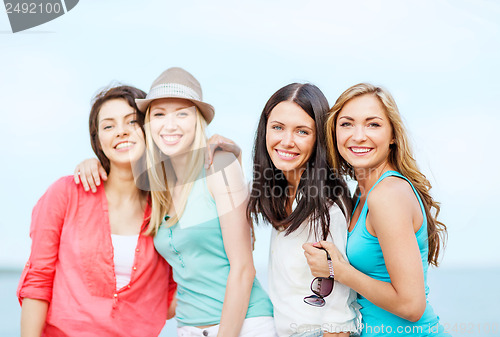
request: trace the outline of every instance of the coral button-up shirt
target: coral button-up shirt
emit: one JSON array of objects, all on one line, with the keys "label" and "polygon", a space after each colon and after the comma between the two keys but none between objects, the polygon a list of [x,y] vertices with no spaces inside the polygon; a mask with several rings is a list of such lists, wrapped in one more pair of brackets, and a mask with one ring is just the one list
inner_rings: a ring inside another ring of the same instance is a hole
[{"label": "coral button-up shirt", "polygon": [[[155,251],[152,236],[139,235],[130,283],[117,291],[116,285],[107,200],[103,186],[99,186],[96,194],[85,192],[81,185],[75,185],[72,175],[60,179],[50,186],[33,209],[30,235],[32,239],[31,254],[22,274],[17,292],[20,302],[24,298],[40,299],[50,302],[44,332],[44,336],[136,336],[145,337],[159,335],[167,317],[167,311],[176,289],[176,285],[172,278],[170,265]],[[147,227],[151,209],[148,205],[144,215],[143,230]]]}]

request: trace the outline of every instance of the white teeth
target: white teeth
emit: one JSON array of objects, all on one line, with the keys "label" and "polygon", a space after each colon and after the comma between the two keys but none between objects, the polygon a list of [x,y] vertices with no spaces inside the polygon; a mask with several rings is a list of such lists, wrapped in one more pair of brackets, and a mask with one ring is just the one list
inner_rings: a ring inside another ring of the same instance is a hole
[{"label": "white teeth", "polygon": [[168,136],[164,136],[166,135],[162,136],[163,139],[168,142],[173,142],[178,140],[181,136],[180,135]]},{"label": "white teeth", "polygon": [[277,151],[280,156],[288,157],[291,158],[296,156],[296,154],[282,152],[278,150],[279,151]]},{"label": "white teeth", "polygon": [[129,147],[133,145],[133,143],[129,142],[124,142],[119,144],[114,148],[119,149]]},{"label": "white teeth", "polygon": [[372,149],[368,148],[351,148],[351,150],[355,153],[366,153],[370,151]]}]

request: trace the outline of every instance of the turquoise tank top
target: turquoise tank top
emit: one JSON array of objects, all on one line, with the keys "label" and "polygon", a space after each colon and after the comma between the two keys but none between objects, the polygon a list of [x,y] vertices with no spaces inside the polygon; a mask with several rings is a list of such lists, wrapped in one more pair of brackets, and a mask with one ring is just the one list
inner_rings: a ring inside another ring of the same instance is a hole
[{"label": "turquoise tank top", "polygon": [[[358,302],[361,306],[363,329],[360,336],[381,336],[394,335],[421,336],[451,336],[443,334],[444,328],[439,323],[439,319],[428,302],[424,314],[418,322],[411,322],[380,308],[358,294]],[[368,211],[368,205],[366,200],[359,217],[352,231],[348,233],[347,248],[347,256],[351,265],[368,276],[381,281],[390,282],[390,278],[387,270],[378,238],[370,234],[366,227],[366,219]],[[420,228],[415,234],[420,252],[423,267],[426,298],[429,292],[427,284],[428,257],[427,226],[426,212],[420,197],[414,187],[408,179],[396,171],[386,171],[377,181],[369,191],[367,197],[376,185],[386,177],[395,176],[406,180],[411,186],[418,200],[423,216],[423,222]],[[354,209],[359,205],[359,196]]]},{"label": "turquoise tank top", "polygon": [[[206,184],[206,178],[203,171],[201,178],[195,181],[189,196],[184,213],[179,221],[172,227],[161,226],[154,240],[155,248],[167,261],[173,268],[173,277],[178,286],[176,316],[179,326],[198,326],[219,324],[220,320],[230,266],[224,247],[220,225],[215,202],[210,193]],[[246,318],[268,316],[273,316],[273,308],[268,296],[256,278],[253,285]]]}]

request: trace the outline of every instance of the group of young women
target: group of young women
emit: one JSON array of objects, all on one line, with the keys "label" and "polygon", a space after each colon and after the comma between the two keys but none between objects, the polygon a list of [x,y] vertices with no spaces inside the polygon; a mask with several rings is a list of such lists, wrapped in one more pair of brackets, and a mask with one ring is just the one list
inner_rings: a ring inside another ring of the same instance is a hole
[{"label": "group of young women", "polygon": [[[205,127],[214,117],[214,108],[203,100],[200,84],[192,75],[180,68],[169,68],[154,81],[148,94],[126,85],[102,91],[94,100],[89,120],[92,146],[102,167],[89,163],[77,167],[77,177],[64,177],[51,186],[34,208],[31,230],[32,250],[20,281],[17,295],[22,305],[21,336],[158,336],[167,318],[176,317],[179,336],[347,336],[358,333],[364,336],[402,335],[441,336],[444,331],[427,300],[426,272],[429,264],[436,265],[446,227],[435,219],[440,207],[429,194],[431,186],[414,161],[397,107],[387,90],[368,84],[358,84],[344,91],[331,110],[323,93],[315,85],[294,83],[281,88],[268,100],[261,115],[255,140],[252,186],[249,191],[238,160],[239,148],[220,136],[207,142]],[[253,222],[261,220],[272,225],[268,296],[255,277],[253,258]],[[210,143],[230,151],[215,151],[211,165],[205,165],[205,156]],[[355,206],[345,180],[346,175],[358,181]],[[96,193],[87,193],[89,183]]]}]

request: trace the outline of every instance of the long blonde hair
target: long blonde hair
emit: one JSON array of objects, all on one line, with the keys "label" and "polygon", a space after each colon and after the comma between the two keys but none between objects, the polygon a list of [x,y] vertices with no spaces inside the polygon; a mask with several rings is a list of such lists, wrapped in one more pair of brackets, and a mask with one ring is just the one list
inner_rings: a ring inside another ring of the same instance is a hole
[{"label": "long blonde hair", "polygon": [[338,170],[339,174],[347,175],[355,179],[354,170],[347,161],[343,159],[339,152],[337,147],[336,126],[338,117],[340,112],[346,103],[352,99],[364,95],[372,95],[380,101],[384,108],[393,130],[394,142],[390,147],[389,160],[390,164],[413,184],[423,202],[426,213],[427,220],[428,242],[429,249],[428,254],[428,263],[437,266],[441,246],[444,246],[446,238],[446,226],[441,222],[437,220],[440,210],[440,205],[432,197],[430,193],[431,185],[425,175],[421,173],[413,156],[409,140],[396,103],[391,94],[383,88],[366,83],[361,83],[351,87],[342,93],[332,108],[326,124],[326,129],[327,143],[330,163],[333,169]]},{"label": "long blonde hair", "polygon": [[[177,179],[170,160],[156,145],[152,137],[150,126],[150,111],[148,107],[145,119],[146,149],[146,156],[147,170],[150,184],[152,212],[151,217],[147,231],[147,234],[155,236],[168,211],[174,210],[174,205],[170,191],[175,185]],[[180,194],[179,201],[175,203],[175,211],[171,213],[166,221],[168,227],[172,226],[178,222],[184,212],[190,192],[195,181],[198,179],[204,164],[204,151],[207,142],[205,131],[207,124],[197,107],[196,109],[196,118],[195,135],[186,167],[186,173]]]}]

